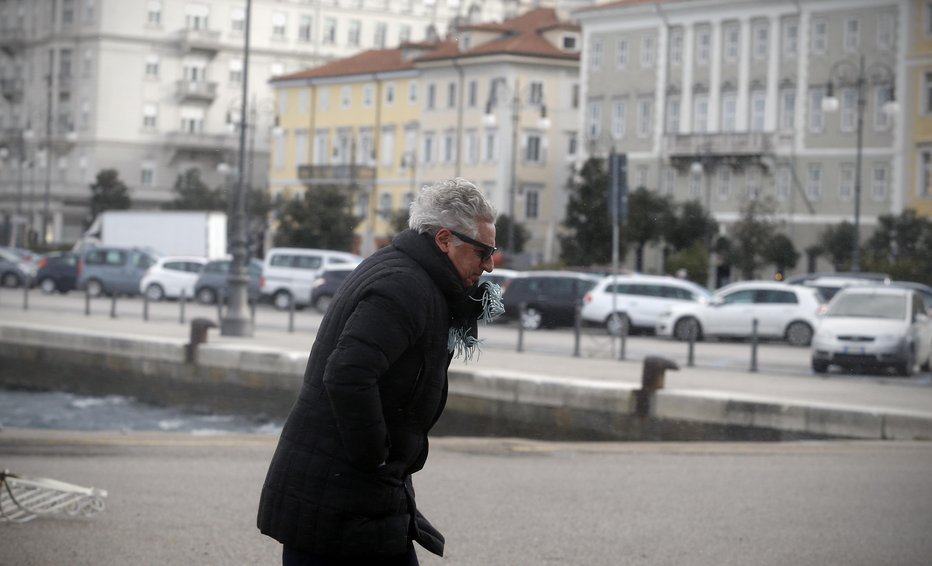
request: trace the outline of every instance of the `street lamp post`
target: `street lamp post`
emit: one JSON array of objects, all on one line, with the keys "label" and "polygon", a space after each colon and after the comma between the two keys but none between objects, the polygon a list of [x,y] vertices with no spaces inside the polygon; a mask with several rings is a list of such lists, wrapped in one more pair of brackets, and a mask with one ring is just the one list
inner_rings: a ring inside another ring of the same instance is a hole
[{"label": "street lamp post", "polygon": [[[516,246],[515,241],[517,177],[518,129],[520,121],[521,101],[521,91],[520,82],[517,78],[511,91],[512,97],[510,106],[511,114],[511,146],[510,165],[509,198],[508,206],[509,212],[509,220],[506,243],[507,256],[510,263],[515,255]],[[504,78],[493,79],[483,119],[483,123],[487,126],[496,126],[497,119],[493,111],[497,104],[497,86],[499,82],[507,88],[508,84]],[[540,106],[540,115],[537,126],[542,130],[548,130],[551,122],[547,116],[546,106],[541,99]]]},{"label": "street lamp post", "polygon": [[[838,98],[834,94],[835,82],[845,85],[853,85],[857,93],[856,110],[856,156],[854,176],[854,231],[852,245],[851,272],[860,272],[860,227],[862,174],[861,173],[863,146],[863,117],[866,105],[866,97],[865,90],[869,82],[874,83],[893,83],[894,72],[884,64],[876,62],[866,68],[864,55],[860,55],[857,63],[847,60],[837,62],[831,69],[825,95],[822,101],[822,109],[829,112],[837,111],[840,105]],[[892,86],[890,87],[890,96],[885,103],[884,111],[889,115],[897,110]]]},{"label": "street lamp post", "polygon": [[249,277],[247,273],[248,250],[246,232],[245,190],[244,175],[245,163],[248,86],[250,36],[251,0],[247,0],[245,12],[242,93],[240,109],[240,119],[236,190],[234,196],[235,205],[233,209],[231,247],[232,262],[228,277],[229,297],[228,309],[220,322],[221,335],[246,337],[253,336],[253,324],[248,314],[248,289]]}]

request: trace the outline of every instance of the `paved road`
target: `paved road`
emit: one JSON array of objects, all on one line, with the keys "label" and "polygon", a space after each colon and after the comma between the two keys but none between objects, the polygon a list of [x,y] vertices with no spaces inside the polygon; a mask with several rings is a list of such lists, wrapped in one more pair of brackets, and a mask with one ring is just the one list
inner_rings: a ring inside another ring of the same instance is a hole
[{"label": "paved road", "polygon": [[[755,566],[783,565],[926,566],[932,553],[932,492],[927,475],[932,466],[932,443],[856,442],[755,444],[547,443],[508,439],[434,438],[427,468],[415,477],[421,507],[447,535],[447,558],[440,560],[420,551],[424,566],[606,565]],[[0,465],[15,471],[108,489],[107,509],[94,518],[43,518],[23,525],[3,525],[0,564],[93,566],[125,564],[279,565],[279,546],[254,530],[257,493],[274,446],[271,437],[198,437],[151,433],[71,433],[7,430],[0,432]]]}]

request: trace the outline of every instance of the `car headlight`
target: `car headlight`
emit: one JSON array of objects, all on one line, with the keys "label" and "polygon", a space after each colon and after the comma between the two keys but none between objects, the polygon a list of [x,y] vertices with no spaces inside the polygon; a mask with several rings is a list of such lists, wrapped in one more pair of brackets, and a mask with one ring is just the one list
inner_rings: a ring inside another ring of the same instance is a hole
[{"label": "car headlight", "polygon": [[886,334],[884,335],[878,335],[875,340],[875,343],[882,345],[893,345],[901,343],[904,339],[904,337],[900,335],[890,334]]}]

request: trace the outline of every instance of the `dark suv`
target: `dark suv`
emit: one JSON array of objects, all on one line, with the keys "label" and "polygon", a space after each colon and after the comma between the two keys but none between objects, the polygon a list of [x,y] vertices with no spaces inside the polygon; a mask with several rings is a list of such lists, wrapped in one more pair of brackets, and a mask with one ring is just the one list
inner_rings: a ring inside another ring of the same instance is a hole
[{"label": "dark suv", "polygon": [[66,293],[74,289],[76,285],[79,258],[78,254],[67,252],[46,254],[39,262],[36,277],[37,285],[44,294],[51,294],[56,292]]},{"label": "dark suv", "polygon": [[[529,330],[545,327],[570,326],[574,323],[576,306],[581,304],[583,297],[600,280],[599,276],[572,272],[542,272],[527,272],[506,280],[503,290],[503,300],[505,312],[501,320],[518,320],[522,327]],[[521,304],[525,305],[523,315],[521,311]]]},{"label": "dark suv", "polygon": [[310,304],[319,312],[324,313],[327,311],[335,293],[343,282],[355,268],[355,264],[334,264],[323,269],[311,285]]}]

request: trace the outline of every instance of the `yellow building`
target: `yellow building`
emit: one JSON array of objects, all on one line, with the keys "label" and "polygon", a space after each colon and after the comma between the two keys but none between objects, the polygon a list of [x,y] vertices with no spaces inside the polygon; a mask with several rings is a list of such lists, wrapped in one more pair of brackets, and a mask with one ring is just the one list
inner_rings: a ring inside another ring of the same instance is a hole
[{"label": "yellow building", "polygon": [[912,0],[910,7],[911,15],[909,23],[906,88],[904,95],[904,113],[907,130],[906,175],[906,193],[905,206],[915,209],[921,216],[932,217],[932,0]]},{"label": "yellow building", "polygon": [[334,185],[346,188],[361,222],[357,229],[357,252],[365,256],[388,242],[394,231],[391,225],[393,217],[406,209],[416,189],[416,145],[419,123],[419,85],[413,59],[437,44],[406,44],[400,48],[369,51],[306,71],[276,78],[271,82],[278,102],[281,135],[276,139],[270,171],[270,188],[273,198],[291,198],[319,185]]}]

